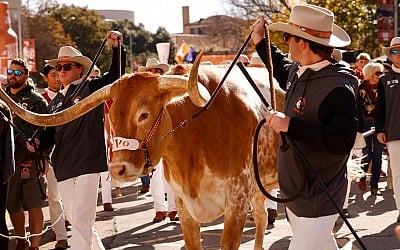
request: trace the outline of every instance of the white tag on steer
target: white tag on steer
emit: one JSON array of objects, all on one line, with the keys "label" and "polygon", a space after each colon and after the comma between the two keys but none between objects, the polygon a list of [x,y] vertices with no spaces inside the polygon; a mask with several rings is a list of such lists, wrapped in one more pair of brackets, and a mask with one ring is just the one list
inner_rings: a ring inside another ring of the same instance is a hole
[{"label": "white tag on steer", "polygon": [[135,139],[128,139],[121,137],[114,137],[112,143],[112,151],[127,150],[137,150],[139,147],[139,141]]}]

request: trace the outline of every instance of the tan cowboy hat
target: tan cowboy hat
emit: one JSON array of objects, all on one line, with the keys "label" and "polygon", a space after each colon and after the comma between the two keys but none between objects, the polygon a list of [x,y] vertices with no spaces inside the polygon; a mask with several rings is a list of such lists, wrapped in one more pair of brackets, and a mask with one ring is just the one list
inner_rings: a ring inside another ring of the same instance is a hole
[{"label": "tan cowboy hat", "polygon": [[92,61],[87,57],[82,55],[82,53],[73,47],[71,46],[64,46],[59,49],[58,58],[50,60],[48,60],[48,64],[54,67],[56,66],[58,62],[73,62],[81,64],[83,67],[83,74],[87,73],[92,63]]},{"label": "tan cowboy hat", "polygon": [[146,62],[146,66],[139,66],[138,71],[140,72],[144,72],[150,69],[158,69],[156,68],[163,70],[164,73],[168,71],[169,69],[169,65],[167,64],[161,63],[155,58],[149,58]]},{"label": "tan cowboy hat", "polygon": [[390,53],[393,48],[400,48],[400,37],[394,37],[391,41],[389,47],[383,47],[382,50],[383,54],[387,56],[389,59],[390,57]]},{"label": "tan cowboy hat", "polygon": [[309,40],[316,43],[330,47],[343,47],[348,45],[352,42],[349,36],[342,28],[334,24],[334,14],[329,10],[318,6],[307,4],[298,4],[293,6],[288,23],[279,22],[269,25],[270,29],[280,31]]}]

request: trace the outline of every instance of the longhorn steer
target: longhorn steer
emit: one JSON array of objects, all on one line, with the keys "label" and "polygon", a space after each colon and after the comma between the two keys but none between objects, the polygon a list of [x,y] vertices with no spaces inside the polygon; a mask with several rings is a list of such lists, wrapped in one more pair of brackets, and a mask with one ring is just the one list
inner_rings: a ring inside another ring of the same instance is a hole
[{"label": "longhorn steer", "polygon": [[[134,180],[152,168],[145,170],[146,158],[154,165],[163,157],[165,163],[164,170],[166,179],[175,193],[178,212],[187,249],[202,249],[200,239],[200,223],[208,223],[224,215],[224,227],[220,243],[222,249],[238,249],[250,202],[253,206],[253,214],[256,224],[256,236],[254,249],[262,249],[263,240],[267,217],[264,207],[264,197],[258,189],[254,176],[252,153],[253,137],[257,123],[265,116],[266,110],[261,101],[237,67],[234,67],[213,103],[195,119],[190,121],[186,126],[180,127],[181,122],[188,120],[203,107],[208,98],[206,93],[197,87],[197,79],[210,93],[215,89],[227,70],[217,66],[200,66],[197,59],[191,71],[189,82],[184,76],[158,76],[147,73],[138,73],[124,76],[112,85],[85,99],[68,110],[60,114],[39,116],[17,108],[12,102],[5,100],[17,114],[30,122],[43,126],[52,126],[67,122],[73,119],[111,97],[113,101],[110,112],[110,117],[116,137],[119,141],[140,143],[139,148],[124,148],[115,152],[110,168],[113,178],[125,180]],[[258,159],[261,177],[267,190],[277,187],[276,159],[277,151],[277,135],[264,126],[259,139]],[[250,75],[265,93],[266,98],[270,99],[267,70],[258,68],[248,68]],[[278,107],[283,104],[283,92],[278,89],[276,95]],[[1,99],[5,99],[4,94],[0,92]]]}]

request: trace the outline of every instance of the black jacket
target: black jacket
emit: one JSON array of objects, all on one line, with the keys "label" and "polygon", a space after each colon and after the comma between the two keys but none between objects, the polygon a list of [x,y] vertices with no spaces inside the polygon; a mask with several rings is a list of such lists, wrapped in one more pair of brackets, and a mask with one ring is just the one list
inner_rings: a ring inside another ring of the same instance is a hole
[{"label": "black jacket", "polygon": [[[26,144],[26,139],[31,139],[34,135],[38,137],[43,133],[43,128],[29,123],[25,121],[21,118],[14,115],[13,120],[14,124],[22,134],[18,133],[14,128],[15,155],[16,168],[16,172],[19,173],[20,169],[20,164],[23,162],[27,162],[31,161],[35,164],[37,164],[37,157],[27,149]],[[34,91],[34,87],[28,84],[23,88],[16,94],[12,94],[8,85],[6,89],[6,93],[16,102],[22,107],[32,112],[39,113],[47,113],[47,103],[43,97],[39,94]],[[37,175],[36,168],[31,168],[31,177],[35,179]]]},{"label": "black jacket", "polygon": [[[294,141],[320,177],[339,206],[343,206],[347,185],[346,170],[348,157],[354,143],[357,128],[356,93],[357,79],[351,71],[338,64],[332,64],[317,71],[307,70],[298,78],[296,73],[298,69],[298,63],[291,62],[277,49],[273,46],[272,53],[274,76],[287,92],[285,98],[284,113],[291,117],[288,131],[286,136]],[[286,204],[288,208],[298,216],[305,217],[317,217],[331,215],[338,212],[305,163],[291,140],[286,140],[290,148],[285,152],[279,152],[278,161],[278,176],[281,193],[283,198],[292,197],[299,189],[303,180],[303,174],[306,173],[306,187],[297,199]],[[262,59],[266,60],[265,51],[265,41],[257,45],[258,53]]]},{"label": "black jacket", "polygon": [[375,114],[375,123],[376,133],[385,132],[387,141],[400,140],[400,130],[398,122],[399,122],[400,118],[400,74],[395,72],[390,68],[379,80],[377,94],[378,92]]},{"label": "black jacket", "polygon": [[[13,175],[15,168],[14,154],[14,150],[13,129],[4,119],[0,118],[0,175],[2,183],[6,183],[11,176]],[[0,111],[10,120],[10,112],[4,103],[0,101]]]}]

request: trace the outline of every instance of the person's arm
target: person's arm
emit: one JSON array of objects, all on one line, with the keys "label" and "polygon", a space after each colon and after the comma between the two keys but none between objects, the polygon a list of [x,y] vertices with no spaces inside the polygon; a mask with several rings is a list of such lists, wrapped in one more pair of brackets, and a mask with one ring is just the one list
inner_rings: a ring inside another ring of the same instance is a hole
[{"label": "person's arm", "polygon": [[[280,86],[283,90],[286,90],[286,85],[288,78],[289,74],[289,70],[293,63],[293,62],[288,59],[286,54],[282,53],[278,48],[271,43],[270,45],[273,67],[273,76],[278,82]],[[268,65],[267,48],[267,44],[265,38],[265,27],[267,24],[265,17],[260,17],[256,22],[253,27],[252,40],[256,46],[256,50],[261,59],[265,65]]]},{"label": "person's arm", "polygon": [[[125,72],[126,64],[126,50],[122,44],[122,34],[116,31],[112,31],[107,33],[106,37],[108,42],[112,45],[112,49],[113,55],[111,64],[108,72],[103,75],[102,77],[89,80],[89,89],[91,93],[107,85],[112,83],[120,77],[120,69],[122,76]],[[118,36],[121,44],[121,51],[119,51],[118,46],[119,45],[118,40]]]}]

